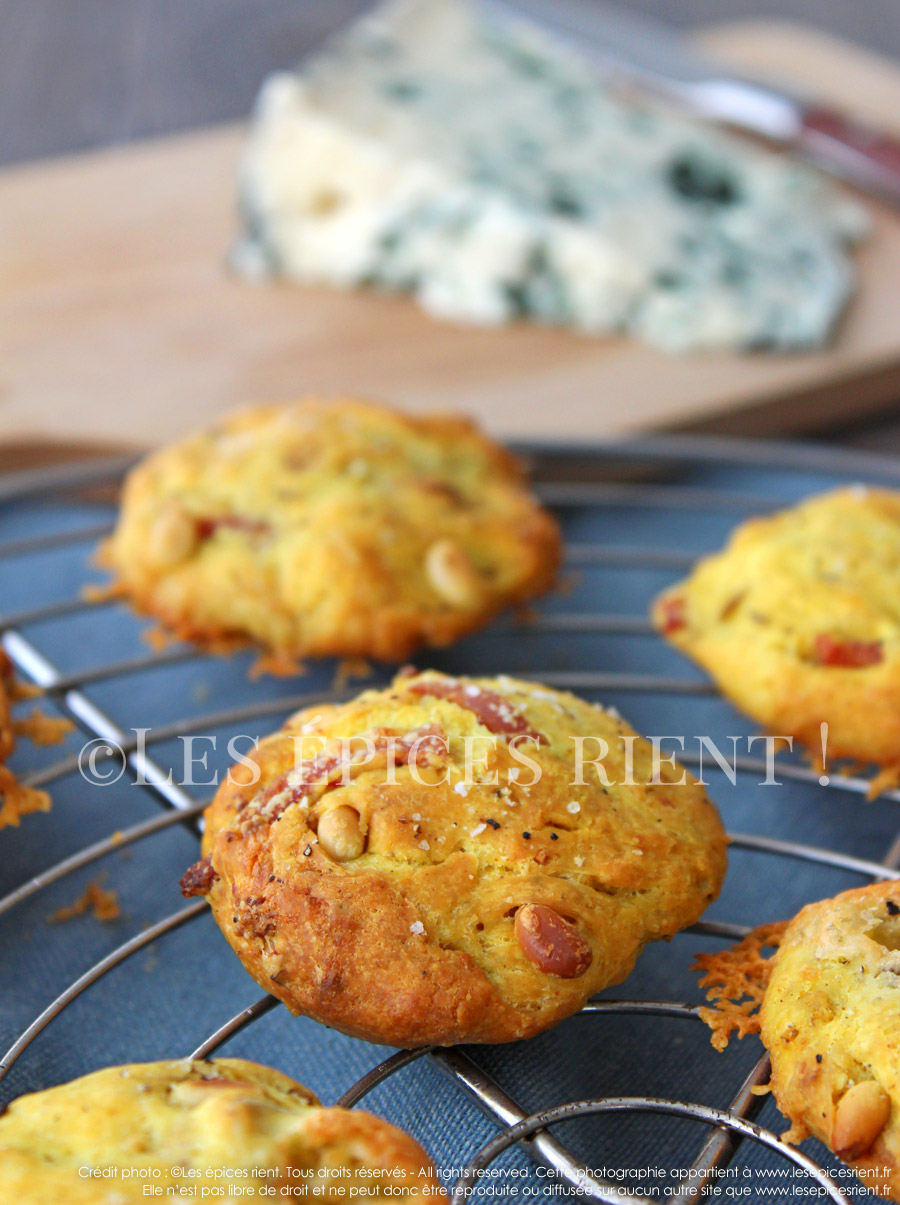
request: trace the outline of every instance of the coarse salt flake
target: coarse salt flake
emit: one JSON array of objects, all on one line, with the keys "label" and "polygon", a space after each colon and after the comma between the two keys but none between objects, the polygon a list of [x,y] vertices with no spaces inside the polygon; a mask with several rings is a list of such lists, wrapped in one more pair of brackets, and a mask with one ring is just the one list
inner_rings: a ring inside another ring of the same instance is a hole
[{"label": "coarse salt flake", "polygon": [[470,835],[474,837],[478,836],[486,830],[487,826],[485,823],[481,823],[473,827],[470,831]]},{"label": "coarse salt flake", "polygon": [[424,935],[425,931],[424,924],[420,921],[415,921],[410,926],[410,932],[417,935]]},{"label": "coarse salt flake", "polygon": [[576,814],[581,811],[581,806],[579,802],[575,801],[572,801],[567,804],[567,811],[571,814]]}]

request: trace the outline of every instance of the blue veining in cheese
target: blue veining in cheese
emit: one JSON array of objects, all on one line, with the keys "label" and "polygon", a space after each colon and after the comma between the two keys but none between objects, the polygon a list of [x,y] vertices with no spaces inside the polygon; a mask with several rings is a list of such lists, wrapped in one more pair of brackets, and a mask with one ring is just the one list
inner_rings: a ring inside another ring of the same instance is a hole
[{"label": "blue veining in cheese", "polygon": [[304,281],[409,291],[433,314],[459,321],[496,325],[523,316],[592,333],[627,331],[669,350],[739,347],[799,348],[823,345],[854,288],[850,246],[866,232],[866,215],[809,168],[701,125],[625,102],[611,94],[589,65],[528,27],[493,24],[467,0],[395,0],[357,24],[297,74],[275,74],[263,86],[241,169],[240,189],[246,229],[234,259],[243,271],[276,273]]}]

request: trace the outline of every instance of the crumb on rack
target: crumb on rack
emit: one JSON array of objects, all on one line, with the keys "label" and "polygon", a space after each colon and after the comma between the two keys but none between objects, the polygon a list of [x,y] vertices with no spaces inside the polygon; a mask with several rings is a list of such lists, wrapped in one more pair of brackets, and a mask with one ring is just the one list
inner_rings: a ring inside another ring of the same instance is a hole
[{"label": "crumb on rack", "polygon": [[178,640],[176,636],[161,626],[155,624],[141,632],[141,637],[154,652],[163,652]]},{"label": "crumb on rack", "polygon": [[900,783],[900,762],[892,765],[882,767],[871,780],[866,795],[867,801],[872,801],[882,794],[897,787]]},{"label": "crumb on rack", "polygon": [[534,624],[539,617],[539,610],[530,602],[522,602],[515,606],[514,613],[516,622],[523,625]]},{"label": "crumb on rack", "polygon": [[48,793],[24,785],[0,762],[0,828],[19,825],[21,818],[25,815],[39,811],[50,811],[51,801]]},{"label": "crumb on rack", "polygon": [[[127,593],[123,583],[117,580],[105,583],[95,582],[88,583],[82,587],[80,594],[82,599],[92,603],[99,603],[125,598]],[[103,564],[98,560],[97,564]]]},{"label": "crumb on rack", "polygon": [[553,593],[559,596],[566,597],[574,593],[582,584],[584,580],[584,575],[582,571],[578,570],[572,570],[559,575],[553,589]]},{"label": "crumb on rack", "polygon": [[[862,761],[847,761],[837,766],[829,766],[824,763],[820,751],[808,749],[809,764],[815,775],[828,774],[835,775],[841,778],[866,778],[871,771],[871,765]],[[900,786],[900,762],[895,762],[877,768],[869,783],[865,798],[870,803],[883,794]]]},{"label": "crumb on rack", "polygon": [[113,889],[105,889],[96,881],[92,881],[78,899],[70,905],[59,908],[48,918],[50,923],[61,923],[77,917],[89,911],[100,921],[111,921],[117,919],[120,914],[117,892]]},{"label": "crumb on rack", "polygon": [[228,656],[248,647],[248,642],[242,638],[223,635],[204,637],[201,641],[187,625],[169,627],[161,623],[152,623],[141,631],[141,639],[155,652],[163,652],[182,641],[191,641],[210,654]]},{"label": "crumb on rack", "polygon": [[764,948],[777,949],[789,922],[784,921],[758,926],[733,946],[722,950],[698,955],[691,969],[705,971],[698,985],[707,989],[707,998],[714,1006],[701,1008],[700,1017],[712,1031],[711,1044],[721,1052],[727,1047],[731,1033],[736,1030],[739,1039],[760,1031],[759,1011],[772,970],[773,958],[762,954]]},{"label": "crumb on rack", "polygon": [[12,726],[15,735],[24,737],[37,745],[51,745],[60,743],[68,733],[72,731],[74,726],[71,721],[63,717],[55,717],[46,715],[35,708],[28,717],[13,721]]},{"label": "crumb on rack", "polygon": [[261,652],[249,670],[249,678],[254,681],[267,673],[278,677],[292,677],[305,675],[307,671],[305,664],[289,654],[282,652]]},{"label": "crumb on rack", "polygon": [[358,657],[344,657],[339,660],[334,674],[333,687],[334,691],[341,691],[345,689],[351,679],[366,679],[372,675],[372,664],[364,658]]}]

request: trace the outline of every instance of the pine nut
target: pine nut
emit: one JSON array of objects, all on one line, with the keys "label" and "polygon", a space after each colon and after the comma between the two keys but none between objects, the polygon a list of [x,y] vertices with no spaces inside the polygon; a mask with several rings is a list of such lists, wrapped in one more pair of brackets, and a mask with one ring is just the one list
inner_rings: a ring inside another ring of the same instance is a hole
[{"label": "pine nut", "polygon": [[165,507],[151,524],[147,539],[147,554],[154,564],[162,568],[176,565],[187,559],[194,551],[198,542],[198,535],[195,520],[174,502]]},{"label": "pine nut", "polygon": [[851,1086],[839,1100],[836,1107],[832,1131],[832,1149],[840,1158],[853,1160],[864,1154],[872,1145],[887,1123],[891,1107],[890,1097],[876,1080],[863,1080]]},{"label": "pine nut", "polygon": [[465,551],[451,539],[441,539],[431,545],[426,554],[425,563],[427,577],[433,588],[447,603],[463,609],[477,605],[482,595],[483,582]]},{"label": "pine nut", "polygon": [[562,978],[574,978],[583,974],[592,963],[592,950],[575,926],[548,907],[538,904],[527,904],[516,911],[514,926],[516,938],[525,957],[544,973]]},{"label": "pine nut", "polygon": [[342,862],[356,859],[363,853],[365,846],[365,837],[362,831],[359,813],[353,807],[342,805],[322,813],[318,825],[318,840],[321,850],[329,857],[336,861]]}]

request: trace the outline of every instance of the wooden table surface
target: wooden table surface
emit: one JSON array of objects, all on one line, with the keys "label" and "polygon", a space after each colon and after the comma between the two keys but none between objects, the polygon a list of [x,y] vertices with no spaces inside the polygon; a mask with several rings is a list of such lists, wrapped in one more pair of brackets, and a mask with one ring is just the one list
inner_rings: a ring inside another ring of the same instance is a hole
[{"label": "wooden table surface", "polygon": [[[55,0],[0,0],[0,164],[18,163],[75,150],[128,142],[147,136],[202,126],[245,115],[263,76],[273,68],[289,66],[330,33],[369,5],[362,0],[95,0],[68,4]],[[900,59],[900,0],[677,0],[628,0],[629,6],[685,27],[748,17],[780,17],[825,29]],[[841,441],[900,447],[900,398],[895,418],[862,428],[841,428]]]}]

